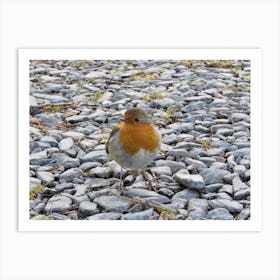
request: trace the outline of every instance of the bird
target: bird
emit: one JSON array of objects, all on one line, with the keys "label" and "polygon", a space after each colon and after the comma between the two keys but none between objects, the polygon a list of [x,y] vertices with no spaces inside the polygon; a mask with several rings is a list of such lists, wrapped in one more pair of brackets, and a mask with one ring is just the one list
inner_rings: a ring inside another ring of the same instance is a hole
[{"label": "bird", "polygon": [[142,173],[145,180],[148,181],[149,185],[153,187],[150,179],[146,175],[144,170],[146,166],[152,162],[154,158],[160,150],[161,142],[161,136],[159,132],[153,124],[151,119],[147,113],[143,109],[136,107],[127,109],[120,121],[119,125],[112,129],[112,130],[106,144],[106,153],[121,166],[120,181],[120,187],[122,192],[125,192],[124,188],[124,184],[122,180],[122,168],[134,170],[142,170]]}]

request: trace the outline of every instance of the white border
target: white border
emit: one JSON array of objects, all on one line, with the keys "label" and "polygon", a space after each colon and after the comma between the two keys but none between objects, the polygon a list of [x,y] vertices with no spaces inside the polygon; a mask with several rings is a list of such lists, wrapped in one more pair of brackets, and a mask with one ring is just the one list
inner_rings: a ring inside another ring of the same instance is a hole
[{"label": "white border", "polygon": [[[18,116],[19,128],[19,139],[18,143],[19,159],[18,165],[20,186],[19,190],[19,198],[18,227],[19,231],[260,231],[262,219],[261,187],[262,177],[262,160],[261,156],[262,145],[261,141],[262,129],[261,125],[262,121],[261,90],[261,49],[19,49],[18,54],[19,70],[18,74],[19,78],[19,112]],[[29,155],[28,151],[29,145],[29,60],[34,59],[55,59],[59,60],[82,59],[203,59],[236,59],[251,60],[251,220],[241,221],[237,220],[231,221],[210,221],[206,220],[194,221],[189,220],[181,221],[92,221],[85,220],[83,221],[41,221],[29,219]]]}]

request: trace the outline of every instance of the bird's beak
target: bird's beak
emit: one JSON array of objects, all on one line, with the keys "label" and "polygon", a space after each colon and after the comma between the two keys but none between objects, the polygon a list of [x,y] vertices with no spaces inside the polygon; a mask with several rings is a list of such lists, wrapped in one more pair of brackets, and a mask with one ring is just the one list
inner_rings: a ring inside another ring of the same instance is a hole
[{"label": "bird's beak", "polygon": [[126,122],[128,121],[124,118],[121,118],[121,121]]}]

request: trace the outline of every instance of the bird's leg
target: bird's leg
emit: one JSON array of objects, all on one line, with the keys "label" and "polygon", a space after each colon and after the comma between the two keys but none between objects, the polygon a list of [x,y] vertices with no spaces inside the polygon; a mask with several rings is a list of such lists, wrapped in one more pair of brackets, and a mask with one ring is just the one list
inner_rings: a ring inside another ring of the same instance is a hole
[{"label": "bird's leg", "polygon": [[158,191],[157,186],[154,182],[153,184],[152,178],[151,178],[149,173],[145,172],[144,168],[143,170],[142,168],[142,174],[146,183],[147,183],[147,185],[155,191],[157,192]]},{"label": "bird's leg", "polygon": [[122,177],[123,173],[122,175],[123,168],[121,166],[120,177],[120,182],[119,186],[120,186],[121,193],[125,193],[124,184]]}]

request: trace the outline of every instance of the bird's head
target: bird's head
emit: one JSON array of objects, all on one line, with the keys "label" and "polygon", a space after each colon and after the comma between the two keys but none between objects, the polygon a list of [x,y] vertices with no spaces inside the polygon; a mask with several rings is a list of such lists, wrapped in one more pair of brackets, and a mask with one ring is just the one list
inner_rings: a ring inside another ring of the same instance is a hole
[{"label": "bird's head", "polygon": [[152,122],[150,118],[146,112],[142,109],[138,108],[131,108],[126,111],[123,118],[122,117],[121,121],[127,123],[125,124],[136,125],[151,124]]}]

